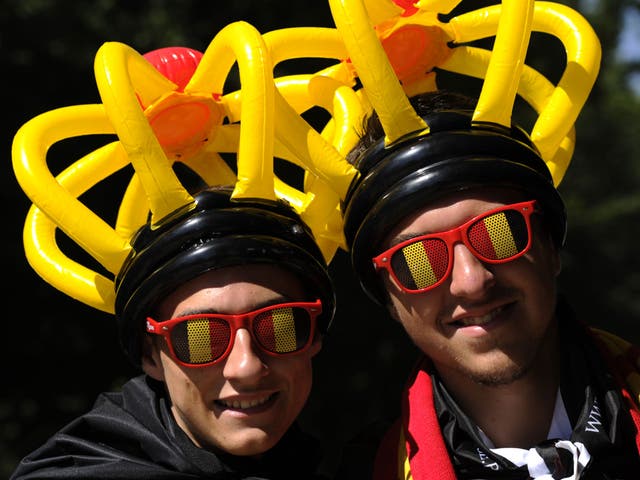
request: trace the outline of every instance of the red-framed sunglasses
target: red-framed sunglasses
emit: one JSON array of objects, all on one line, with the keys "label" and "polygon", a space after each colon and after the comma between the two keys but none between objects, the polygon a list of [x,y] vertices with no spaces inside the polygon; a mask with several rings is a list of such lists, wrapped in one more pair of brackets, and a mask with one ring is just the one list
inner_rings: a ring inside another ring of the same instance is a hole
[{"label": "red-framed sunglasses", "polygon": [[375,269],[386,269],[399,287],[407,293],[422,293],[437,287],[446,280],[451,273],[453,264],[453,247],[456,242],[462,242],[474,256],[485,263],[496,264],[508,262],[517,259],[528,251],[531,245],[531,214],[538,211],[536,201],[533,200],[499,207],[483,213],[457,227],[447,231],[412,238],[397,244],[372,259]]},{"label": "red-framed sunglasses", "polygon": [[181,365],[188,367],[200,367],[209,366],[220,362],[226,358],[232,349],[237,330],[241,328],[247,329],[258,347],[266,353],[273,356],[282,356],[303,352],[311,345],[315,333],[317,316],[323,311],[320,299],[313,302],[294,302],[271,305],[257,310],[241,314],[229,314],[205,313],[178,317],[165,321],[158,321],[147,317],[146,332],[164,337],[173,358]]}]

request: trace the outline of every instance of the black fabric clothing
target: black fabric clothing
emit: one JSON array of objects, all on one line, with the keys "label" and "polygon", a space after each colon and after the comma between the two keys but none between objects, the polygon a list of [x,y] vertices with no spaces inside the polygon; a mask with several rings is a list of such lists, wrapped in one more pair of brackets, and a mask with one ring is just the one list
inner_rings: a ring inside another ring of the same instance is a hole
[{"label": "black fabric clothing", "polygon": [[320,460],[320,450],[316,440],[304,434],[295,424],[277,446],[257,459],[207,451],[194,445],[175,421],[170,410],[170,401],[163,384],[142,374],[128,381],[119,392],[102,393],[97,399],[91,411],[77,418],[49,439],[46,443],[23,459],[9,480],[60,479],[194,479],[200,478],[233,480],[292,479],[322,479],[313,473]]}]

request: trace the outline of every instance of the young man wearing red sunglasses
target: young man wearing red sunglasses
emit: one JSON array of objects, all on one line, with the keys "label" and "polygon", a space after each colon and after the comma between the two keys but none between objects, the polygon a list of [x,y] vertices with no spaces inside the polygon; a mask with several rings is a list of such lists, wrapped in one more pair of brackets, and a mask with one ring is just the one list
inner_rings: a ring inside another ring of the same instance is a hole
[{"label": "young man wearing red sunglasses", "polygon": [[93,409],[70,423],[19,464],[11,479],[78,478],[105,479],[122,478],[265,478],[314,478],[320,450],[315,440],[303,433],[295,422],[310,393],[312,381],[312,358],[321,350],[322,338],[334,316],[334,292],[323,255],[314,240],[312,232],[286,204],[267,200],[231,200],[231,188],[209,188],[196,195],[193,207],[169,216],[159,227],[144,226],[132,240],[133,251],[116,278],[116,310],[121,342],[127,356],[146,373],[127,382],[121,392],[101,394]]},{"label": "young man wearing red sunglasses", "polygon": [[[429,133],[402,139],[384,148],[384,133],[375,115],[368,122],[360,143],[350,154],[361,175],[346,197],[345,234],[356,273],[365,291],[399,321],[422,354],[403,391],[401,417],[375,446],[374,479],[541,478],[633,479],[640,475],[640,414],[632,380],[638,369],[639,349],[611,335],[588,328],[575,316],[557,291],[556,278],[560,271],[560,251],[566,236],[566,213],[547,166],[522,130],[472,125],[473,101],[455,94],[437,91],[412,99],[412,105],[429,126]],[[346,451],[344,465],[349,472],[366,470],[367,463],[361,464]]]}]

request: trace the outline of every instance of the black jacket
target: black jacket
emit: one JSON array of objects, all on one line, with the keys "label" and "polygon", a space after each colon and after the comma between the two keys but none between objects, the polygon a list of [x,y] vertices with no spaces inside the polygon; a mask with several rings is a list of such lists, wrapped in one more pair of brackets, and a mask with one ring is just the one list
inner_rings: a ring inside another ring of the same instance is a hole
[{"label": "black jacket", "polygon": [[312,473],[320,460],[319,449],[315,440],[302,433],[296,425],[292,427],[278,445],[258,460],[212,452],[196,447],[176,423],[170,411],[170,403],[163,384],[143,375],[126,382],[121,392],[102,393],[98,398],[92,410],[74,420],[52,437],[43,445],[22,460],[9,479],[194,479],[198,478],[217,479],[321,479]]}]

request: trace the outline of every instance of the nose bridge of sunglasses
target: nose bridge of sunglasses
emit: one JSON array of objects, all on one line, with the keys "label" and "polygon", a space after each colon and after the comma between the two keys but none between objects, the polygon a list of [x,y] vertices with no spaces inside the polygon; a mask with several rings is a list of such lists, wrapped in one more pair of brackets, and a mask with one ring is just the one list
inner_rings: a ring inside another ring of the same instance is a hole
[{"label": "nose bridge of sunglasses", "polygon": [[255,332],[250,329],[248,325],[238,325],[238,327],[232,330],[228,343],[229,343],[228,347],[229,351],[227,356],[232,356],[234,352],[238,352],[238,350],[251,352],[254,355],[258,356],[262,349],[261,345],[257,337]]}]

